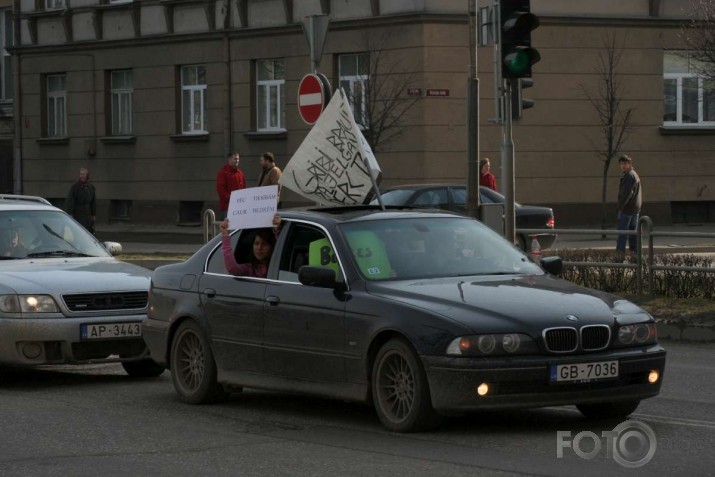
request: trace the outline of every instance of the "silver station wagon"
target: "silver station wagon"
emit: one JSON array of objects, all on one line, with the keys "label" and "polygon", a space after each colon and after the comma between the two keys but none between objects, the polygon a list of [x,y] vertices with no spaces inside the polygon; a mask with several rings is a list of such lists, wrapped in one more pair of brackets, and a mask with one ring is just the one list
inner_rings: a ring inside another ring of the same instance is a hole
[{"label": "silver station wagon", "polygon": [[0,365],[32,366],[54,364],[79,364],[121,362],[127,373],[133,376],[157,376],[164,370],[148,358],[148,352],[142,337],[141,325],[146,317],[151,271],[116,259],[111,253],[121,253],[121,246],[114,242],[101,243],[70,216],[44,199],[30,196],[0,195]]}]

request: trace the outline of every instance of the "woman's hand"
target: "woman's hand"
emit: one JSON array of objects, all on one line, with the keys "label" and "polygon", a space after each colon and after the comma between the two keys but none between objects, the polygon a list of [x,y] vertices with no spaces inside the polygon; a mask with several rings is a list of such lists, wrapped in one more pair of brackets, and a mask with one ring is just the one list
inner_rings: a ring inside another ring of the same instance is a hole
[{"label": "woman's hand", "polygon": [[228,231],[229,223],[229,219],[227,218],[221,222],[220,227],[220,231],[222,236],[229,236],[229,229]]},{"label": "woman's hand", "polygon": [[281,223],[282,220],[279,214],[276,213],[273,217],[272,223],[274,230],[276,234],[280,231]]}]

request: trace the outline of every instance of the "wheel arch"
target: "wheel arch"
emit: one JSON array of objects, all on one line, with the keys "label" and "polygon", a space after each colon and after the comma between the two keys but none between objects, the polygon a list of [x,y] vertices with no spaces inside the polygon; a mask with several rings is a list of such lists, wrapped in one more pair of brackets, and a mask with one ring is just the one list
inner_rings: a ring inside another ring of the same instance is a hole
[{"label": "wheel arch", "polygon": [[419,358],[419,354],[410,339],[403,333],[396,330],[388,329],[390,330],[383,330],[374,336],[368,348],[365,362],[367,382],[368,385],[367,390],[368,401],[372,403],[372,375],[374,363],[378,353],[382,346],[393,339],[399,339],[405,342],[415,353]]}]

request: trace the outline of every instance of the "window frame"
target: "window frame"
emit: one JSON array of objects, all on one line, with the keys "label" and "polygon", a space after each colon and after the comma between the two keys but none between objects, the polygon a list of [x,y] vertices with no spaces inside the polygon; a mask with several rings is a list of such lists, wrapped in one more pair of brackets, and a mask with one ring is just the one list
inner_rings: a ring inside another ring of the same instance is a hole
[{"label": "window frame", "polygon": [[[263,62],[283,63],[282,71],[285,72],[285,61],[281,58],[271,58],[267,59],[260,59],[255,61],[256,79],[256,131],[267,132],[286,131],[285,116],[285,73],[282,78],[275,78],[275,66],[270,69],[274,74],[272,79],[259,79],[259,73],[260,69],[259,64]],[[271,91],[275,91],[275,95],[277,102],[274,110],[272,102]],[[263,116],[265,123],[261,124],[261,109],[263,109]],[[272,126],[274,118],[277,126]],[[263,105],[260,98],[263,97]]]},{"label": "window frame", "polygon": [[[208,134],[207,115],[207,105],[206,101],[207,97],[208,82],[206,78],[207,74],[206,66],[202,64],[195,64],[193,65],[184,65],[179,68],[180,99],[181,106],[180,115],[180,127],[182,135],[201,135]],[[204,83],[191,84],[184,84],[184,72],[189,68],[196,68],[195,77],[199,77],[199,69],[203,69]],[[189,93],[189,114],[194,120],[189,120],[189,129],[185,129],[185,92]],[[196,112],[195,109],[195,95],[199,94],[200,110],[200,128],[194,128]]]},{"label": "window frame", "polygon": [[59,10],[65,9],[66,7],[66,0],[44,0],[44,6],[46,11]]},{"label": "window frame", "polygon": [[[339,87],[343,87],[344,82],[348,84],[348,88],[346,91],[356,124],[363,130],[369,129],[369,118],[367,106],[368,100],[368,93],[370,77],[370,54],[365,51],[360,53],[348,53],[338,55],[338,81]],[[356,74],[343,74],[343,60],[353,56],[356,62],[355,67]],[[355,86],[358,82],[362,85],[361,98],[360,104],[362,113],[356,108],[355,99]],[[360,74],[361,68],[360,58],[364,58],[366,70],[364,74]]]},{"label": "window frame", "polygon": [[[706,91],[704,86],[706,81],[711,81],[698,73],[696,67],[690,65],[694,62],[691,56],[688,52],[682,52],[679,56],[686,56],[688,65],[688,71],[678,72],[665,72],[668,55],[679,54],[676,50],[664,50],[663,95],[663,116],[662,127],[685,128],[711,128],[715,127],[715,82],[713,82],[713,87],[707,90],[710,92],[713,110],[709,115],[714,119],[710,120],[704,120]],[[685,96],[684,81],[693,79],[697,81],[697,95],[696,104],[697,116],[696,121],[691,122],[683,121],[684,113],[687,105]],[[666,94],[666,83],[669,81],[675,81],[675,98],[673,99],[675,103],[675,120],[665,120],[667,103],[672,100]]]},{"label": "window frame", "polygon": [[[51,138],[62,138],[68,136],[67,129],[67,76],[64,72],[45,75],[46,113],[46,137]],[[51,83],[51,78],[63,78],[63,90],[54,91],[50,91]],[[56,107],[61,103],[62,108]]]},{"label": "window frame", "polygon": [[[109,94],[110,116],[110,136],[129,136],[133,135],[133,69],[123,69],[121,70],[113,70],[109,72],[110,89]],[[129,74],[130,87],[115,87],[114,83],[115,79],[115,75],[120,73]],[[122,98],[128,97],[128,103],[124,103],[128,111],[124,111],[125,107],[123,107]],[[127,122],[127,131],[122,128],[126,120]],[[115,110],[115,96],[117,99],[117,105]]]}]

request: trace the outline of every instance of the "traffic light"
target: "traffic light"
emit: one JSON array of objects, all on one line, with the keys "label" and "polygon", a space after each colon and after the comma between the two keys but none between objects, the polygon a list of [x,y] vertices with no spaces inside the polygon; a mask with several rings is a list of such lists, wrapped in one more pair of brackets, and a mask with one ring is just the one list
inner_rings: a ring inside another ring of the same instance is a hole
[{"label": "traffic light", "polygon": [[540,61],[540,55],[538,51],[531,47],[531,32],[539,26],[539,18],[530,12],[530,0],[500,0],[500,31],[502,70],[502,77],[507,79],[522,78],[530,78],[532,73],[532,65]]},{"label": "traffic light", "polygon": [[534,100],[523,97],[523,90],[533,86],[533,79],[527,78],[520,78],[512,82],[511,99],[512,119],[517,120],[521,118],[523,110],[531,108],[534,106]]}]

